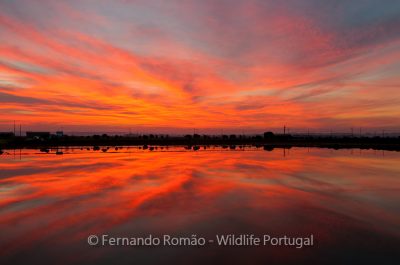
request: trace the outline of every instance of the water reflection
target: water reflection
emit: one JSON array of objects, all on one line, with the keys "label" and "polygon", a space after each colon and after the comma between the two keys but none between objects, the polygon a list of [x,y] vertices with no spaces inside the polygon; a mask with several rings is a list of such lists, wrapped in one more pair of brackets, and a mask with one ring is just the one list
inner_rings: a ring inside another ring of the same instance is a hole
[{"label": "water reflection", "polygon": [[[233,151],[209,148],[197,152],[171,148],[155,152],[125,148],[104,152],[94,152],[79,148],[66,149],[61,157],[34,150],[23,150],[18,160],[11,155],[0,157],[0,263],[61,264],[95,264],[169,263],[192,263],[219,262],[241,264],[337,263],[389,264],[399,258],[396,251],[400,241],[400,153],[388,152],[383,156],[375,151],[363,150],[361,154],[348,150],[307,149],[303,148],[264,150]],[[89,234],[108,234],[114,236],[160,235],[164,233],[189,236],[193,234],[212,237],[216,234],[245,233],[301,236],[314,234],[316,246],[304,249],[261,247],[218,247],[211,245],[204,248],[176,248],[89,247],[85,241]]]}]

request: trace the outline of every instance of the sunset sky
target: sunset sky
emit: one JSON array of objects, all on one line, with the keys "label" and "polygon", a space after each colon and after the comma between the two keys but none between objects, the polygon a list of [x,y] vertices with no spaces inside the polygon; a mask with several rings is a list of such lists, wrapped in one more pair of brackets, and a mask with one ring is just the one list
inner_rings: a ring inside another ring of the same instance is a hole
[{"label": "sunset sky", "polygon": [[280,128],[285,124],[291,128],[319,130],[348,130],[352,127],[368,130],[383,129],[400,130],[400,1],[381,0],[333,1],[309,0],[276,1],[260,0],[190,0],[180,1],[78,0],[64,1],[0,0],[0,131],[10,131],[14,120],[26,130],[105,131],[162,132],[192,132],[195,127],[199,133],[228,132],[252,132]]}]

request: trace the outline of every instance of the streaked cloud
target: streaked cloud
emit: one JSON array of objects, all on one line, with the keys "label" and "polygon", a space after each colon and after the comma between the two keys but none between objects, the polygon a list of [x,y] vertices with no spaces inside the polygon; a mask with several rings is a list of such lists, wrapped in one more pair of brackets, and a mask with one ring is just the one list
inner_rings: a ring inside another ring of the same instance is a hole
[{"label": "streaked cloud", "polygon": [[271,1],[160,1],[30,1],[18,0],[0,2],[0,94],[1,130],[8,129],[9,121],[16,120],[28,127],[46,126],[52,129],[61,127],[123,130],[134,127],[149,131],[164,128],[173,132],[180,128],[191,131],[193,127],[204,130],[262,130],[286,125],[299,128],[348,128],[352,126],[398,128],[400,112],[400,63],[400,4],[396,1],[339,1],[324,3],[315,0]]}]

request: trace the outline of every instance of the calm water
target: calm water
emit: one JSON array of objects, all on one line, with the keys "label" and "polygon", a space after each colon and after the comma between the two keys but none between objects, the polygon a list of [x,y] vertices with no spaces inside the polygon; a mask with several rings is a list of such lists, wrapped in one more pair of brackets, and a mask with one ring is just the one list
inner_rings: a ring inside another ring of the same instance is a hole
[{"label": "calm water", "polygon": [[[77,149],[66,150],[64,155],[44,154],[34,150],[10,151],[0,157],[0,264],[208,264],[215,262],[234,264],[400,264],[400,153],[396,152],[294,148],[289,150],[277,149],[270,151],[258,150],[236,151],[213,149],[194,152],[176,148],[154,152],[123,148],[115,152],[102,153]],[[305,236],[314,234],[314,245],[298,249],[286,246],[226,247],[209,244],[203,247],[154,247],[112,246],[94,247],[87,244],[87,236],[107,234],[114,237],[131,237],[170,234],[174,236],[189,236],[193,234],[209,238],[228,233],[239,234]]]}]

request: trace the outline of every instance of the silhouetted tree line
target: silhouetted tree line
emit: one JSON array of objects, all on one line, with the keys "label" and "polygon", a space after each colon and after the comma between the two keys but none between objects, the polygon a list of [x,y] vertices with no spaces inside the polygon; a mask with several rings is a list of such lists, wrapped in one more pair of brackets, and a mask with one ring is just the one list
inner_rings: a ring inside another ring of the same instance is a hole
[{"label": "silhouetted tree line", "polygon": [[65,135],[58,137],[42,137],[35,138],[19,137],[12,135],[0,135],[0,149],[29,147],[34,148],[42,148],[62,146],[93,146],[95,150],[100,150],[100,146],[109,146],[136,145],[143,146],[143,149],[149,149],[153,146],[180,145],[184,145],[189,147],[194,150],[199,150],[200,146],[217,145],[234,150],[242,145],[252,145],[269,150],[270,148],[284,146],[288,147],[293,146],[315,146],[339,149],[340,148],[371,148],[391,150],[399,150],[400,142],[400,137],[348,137],[312,136],[294,136],[287,134],[275,134],[269,131],[258,135],[238,135],[234,134],[226,135],[211,135],[189,134],[182,136],[175,136],[155,134],[137,135],[119,135],[97,134],[89,136],[73,136]]}]

